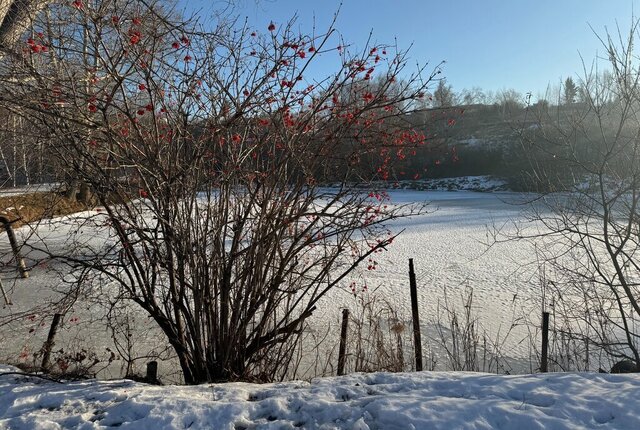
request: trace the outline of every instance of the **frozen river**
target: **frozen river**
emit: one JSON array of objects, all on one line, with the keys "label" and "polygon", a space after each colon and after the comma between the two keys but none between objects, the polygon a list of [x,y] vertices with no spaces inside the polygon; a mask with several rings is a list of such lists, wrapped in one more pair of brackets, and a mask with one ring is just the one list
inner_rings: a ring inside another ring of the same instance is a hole
[{"label": "frozen river", "polygon": [[[439,304],[443,303],[446,290],[451,306],[459,311],[463,309],[462,293],[473,290],[472,313],[478,317],[480,335],[503,343],[500,352],[508,359],[503,371],[520,372],[529,371],[530,343],[526,338],[531,328],[517,326],[503,342],[503,338],[515,321],[525,315],[538,312],[541,307],[535,248],[530,243],[519,241],[494,242],[492,233],[497,229],[507,235],[515,232],[515,224],[523,221],[521,201],[527,197],[513,193],[494,193],[427,191],[403,191],[390,191],[391,204],[430,201],[429,213],[395,221],[390,226],[393,232],[404,231],[385,252],[375,255],[379,264],[377,270],[364,270],[354,278],[358,286],[357,298],[347,288],[336,290],[318,304],[318,309],[309,323],[320,332],[330,330],[329,340],[334,348],[342,308],[348,307],[356,314],[362,300],[385,300],[408,326],[411,314],[408,281],[408,259],[413,257],[417,276],[421,319],[424,335],[425,355],[435,355],[438,368],[447,368],[446,358],[433,339],[438,336],[435,330]],[[0,316],[4,321],[25,311],[44,298],[55,295],[52,291],[60,282],[44,268],[36,266],[28,280],[17,279],[11,265],[5,265],[2,276],[4,285],[13,304],[0,309]],[[0,328],[0,362],[14,362],[37,351],[46,335],[48,319],[41,320],[44,325],[36,325],[36,321],[20,318],[14,323]],[[72,338],[78,345],[87,344],[103,357],[111,342],[112,333],[100,327],[95,320],[97,309],[75,305],[66,318],[76,318],[77,326],[67,320],[60,343]],[[135,323],[147,336],[153,333],[151,321],[140,315]],[[65,229],[43,239],[54,244],[66,240]],[[140,342],[139,348],[159,342],[155,339]],[[9,244],[2,242],[0,251],[6,256]],[[411,349],[410,338],[405,335],[405,346]],[[26,236],[29,232],[24,226],[18,233]],[[360,288],[366,284],[368,291],[363,293]],[[115,370],[105,376],[114,376]],[[83,325],[84,320],[92,323]]]},{"label": "frozen river", "polygon": [[[529,196],[511,193],[441,192],[394,191],[390,193],[392,202],[399,204],[426,200],[430,202],[429,213],[392,222],[392,232],[403,231],[386,252],[375,257],[380,266],[374,271],[365,271],[361,282],[366,284],[371,295],[385,298],[407,323],[411,316],[409,288],[408,259],[413,258],[416,272],[420,313],[423,330],[425,355],[432,353],[438,356],[436,368],[447,369],[447,360],[437,348],[435,325],[438,318],[438,307],[443,305],[446,292],[450,307],[462,313],[464,292],[473,291],[472,313],[478,320],[479,335],[500,343],[500,353],[509,356],[504,371],[521,372],[530,370],[530,351],[529,333],[535,329],[524,325],[523,317],[527,316],[536,322],[542,305],[535,246],[529,242],[504,240],[516,232],[516,226],[526,226],[523,203]],[[352,309],[357,308],[359,300],[346,290],[334,292],[328,303],[340,303]],[[336,306],[328,305],[322,308],[330,317],[322,315],[323,321],[337,321],[339,317]],[[498,232],[497,242],[494,236]],[[445,317],[441,309],[440,316]]]}]

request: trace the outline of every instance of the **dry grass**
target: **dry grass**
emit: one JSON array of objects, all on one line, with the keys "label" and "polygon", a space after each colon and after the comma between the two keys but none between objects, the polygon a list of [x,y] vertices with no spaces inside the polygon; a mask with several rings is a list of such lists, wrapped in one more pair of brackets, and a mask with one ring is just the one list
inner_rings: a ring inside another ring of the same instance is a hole
[{"label": "dry grass", "polygon": [[88,209],[86,205],[73,199],[69,199],[54,191],[48,192],[36,192],[25,194],[0,197],[0,214],[8,217],[10,221],[15,221],[13,227],[18,227],[45,219],[71,214]]}]

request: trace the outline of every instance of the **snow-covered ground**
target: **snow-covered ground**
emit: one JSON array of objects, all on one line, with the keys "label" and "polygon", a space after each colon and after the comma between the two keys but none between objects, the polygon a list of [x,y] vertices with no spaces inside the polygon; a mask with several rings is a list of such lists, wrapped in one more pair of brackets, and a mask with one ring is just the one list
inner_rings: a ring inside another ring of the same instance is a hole
[{"label": "snow-covered ground", "polygon": [[[537,272],[535,247],[530,243],[521,241],[507,241],[496,243],[492,235],[499,230],[502,239],[514,233],[517,225],[525,223],[522,202],[531,197],[516,193],[438,192],[399,190],[390,192],[391,201],[398,204],[426,200],[430,202],[430,213],[393,222],[393,231],[403,231],[388,251],[376,256],[380,268],[366,272],[357,283],[358,294],[364,296],[368,294],[384,298],[400,315],[409,326],[411,317],[408,272],[408,259],[413,258],[417,277],[419,305],[423,332],[425,354],[435,353],[434,340],[439,307],[443,305],[446,294],[449,305],[461,311],[463,307],[463,293],[473,290],[472,310],[491,341],[501,342],[507,338],[501,347],[508,360],[503,371],[513,373],[535,371],[535,363],[530,362],[529,327],[523,324],[512,327],[518,319],[533,312],[536,319],[541,309],[541,290]],[[346,288],[328,297],[319,321],[339,321],[339,307],[355,308],[359,298],[354,298]],[[436,369],[447,370],[449,363],[441,356],[436,358]],[[361,293],[365,284],[369,293]]]},{"label": "snow-covered ground", "polygon": [[192,386],[150,386],[126,380],[56,383],[36,378],[2,374],[18,369],[0,365],[0,428],[9,430],[88,429],[114,428],[142,430],[179,429],[348,429],[352,430],[463,429],[637,429],[640,425],[640,376],[565,373],[515,376],[500,376],[478,373],[427,372],[391,374],[387,373],[357,374],[341,377],[315,379],[310,382],[294,382],[262,385],[239,383]]},{"label": "snow-covered ground", "polygon": [[[239,384],[155,387],[123,380],[58,383],[10,374],[18,369],[0,364],[0,429],[86,429],[116,427],[136,429],[192,428],[215,429],[368,429],[485,428],[558,429],[601,428],[640,429],[640,375],[556,374],[516,376],[443,372],[351,374],[345,377],[265,385]],[[329,330],[324,351],[308,351],[301,364],[312,366],[298,375],[305,378],[334,373],[336,341],[342,308],[349,308],[356,316],[362,300],[382,300],[396,310],[402,323],[410,327],[410,301],[408,287],[408,258],[415,260],[426,367],[451,368],[446,355],[437,346],[438,311],[446,296],[451,306],[463,310],[462,293],[473,290],[472,310],[479,322],[479,330],[500,345],[500,367],[489,368],[496,372],[525,373],[536,369],[530,343],[535,327],[525,324],[513,325],[523,314],[538,317],[542,302],[533,244],[519,241],[493,243],[492,232],[498,230],[509,236],[524,219],[518,204],[529,196],[513,193],[442,192],[407,190],[394,190],[389,193],[393,204],[430,201],[431,213],[395,221],[391,227],[394,232],[404,231],[387,251],[376,256],[377,270],[363,270],[321,302],[310,323],[319,336]],[[0,318],[16,320],[0,329],[0,362],[29,362],[45,340],[51,315],[25,313],[64,286],[45,261],[32,268],[30,279],[18,279],[9,258],[8,244],[0,242],[0,254],[5,256],[2,281],[11,304],[0,307]],[[113,333],[105,329],[98,316],[106,311],[97,304],[78,303],[69,310],[53,351],[64,348],[66,354],[82,353],[100,358],[101,378],[119,378],[122,374],[122,360],[105,366],[106,347],[113,350]],[[28,242],[63,248],[68,241],[85,240],[87,244],[105,239],[100,231],[87,232],[70,215],[42,225],[34,232],[23,226],[17,233]],[[144,356],[150,347],[163,349],[163,337],[144,314],[131,314],[133,354]],[[175,360],[160,361],[160,378],[165,382],[178,381]],[[405,333],[406,355],[412,355],[409,329]],[[331,365],[318,371],[317,360],[327,359]],[[147,359],[139,360],[133,370],[141,371]],[[357,285],[355,298],[348,285],[353,279]],[[79,216],[101,216],[96,210]],[[346,349],[352,355],[353,340]]]}]

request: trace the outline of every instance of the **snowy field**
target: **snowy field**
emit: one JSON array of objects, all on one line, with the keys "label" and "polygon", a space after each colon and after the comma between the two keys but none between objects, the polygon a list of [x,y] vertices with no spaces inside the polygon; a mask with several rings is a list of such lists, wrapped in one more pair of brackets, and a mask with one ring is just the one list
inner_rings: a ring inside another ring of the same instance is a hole
[{"label": "snowy field", "polygon": [[[447,370],[447,363],[433,346],[439,306],[443,305],[446,293],[449,305],[459,312],[463,311],[463,295],[473,289],[472,313],[478,318],[480,327],[492,341],[502,342],[501,351],[508,357],[502,372],[517,373],[534,371],[529,360],[531,353],[528,342],[529,328],[522,324],[512,327],[524,314],[537,319],[542,305],[535,248],[530,242],[503,240],[514,233],[517,225],[535,229],[524,219],[522,202],[530,197],[516,193],[439,192],[403,191],[390,192],[391,201],[398,204],[426,200],[430,202],[430,213],[394,222],[392,230],[401,234],[388,250],[375,258],[381,266],[374,271],[365,271],[356,290],[359,297],[354,297],[348,289],[337,291],[324,302],[322,321],[338,322],[339,318],[339,307],[357,308],[359,300],[367,295],[383,298],[394,308],[409,326],[411,316],[408,271],[408,260],[413,257],[417,278],[419,306],[423,332],[425,355],[433,352],[437,358],[436,369]],[[499,231],[499,243],[494,242],[493,233]],[[369,293],[362,293],[365,284]]]},{"label": "snowy field", "polygon": [[57,383],[34,378],[4,374],[18,369],[0,365],[0,430],[98,429],[114,428],[142,430],[179,429],[214,429],[218,430],[261,429],[347,429],[351,430],[466,429],[638,429],[640,424],[640,376],[563,373],[520,376],[500,376],[477,373],[455,373],[443,372],[355,374],[343,377],[317,379],[313,381],[258,385],[243,383],[156,387],[125,380]]},{"label": "snowy field", "polygon": [[[441,370],[449,369],[446,359],[434,344],[438,306],[442,305],[446,293],[451,306],[462,310],[462,292],[473,289],[473,312],[478,317],[481,329],[488,338],[500,344],[503,361],[498,373],[521,373],[535,370],[535,363],[531,363],[531,348],[527,338],[530,328],[523,325],[512,328],[513,322],[523,314],[539,315],[541,304],[535,261],[535,251],[531,244],[523,242],[492,243],[491,231],[496,227],[506,233],[513,232],[513,224],[522,220],[521,207],[514,203],[523,200],[523,195],[512,193],[489,193],[397,190],[390,193],[392,203],[430,201],[431,213],[397,221],[392,224],[392,231],[404,231],[387,251],[376,256],[378,268],[371,271],[363,270],[354,276],[357,295],[353,295],[347,283],[320,302],[310,322],[318,335],[329,333],[324,351],[310,353],[302,359],[302,368],[296,376],[306,378],[334,373],[335,355],[324,353],[329,350],[335,354],[341,311],[346,306],[356,314],[362,300],[384,300],[396,311],[406,327],[410,326],[410,302],[408,284],[408,258],[414,258],[417,276],[424,350],[431,367]],[[16,318],[12,324],[0,330],[0,362],[12,363],[29,361],[32,353],[40,349],[46,336],[51,317],[45,313],[32,315],[24,314],[33,306],[57,295],[56,290],[64,287],[60,277],[53,276],[46,262],[38,262],[38,253],[30,253],[30,264],[39,263],[32,269],[30,279],[17,279],[13,265],[6,260],[2,275],[3,285],[12,304],[0,308],[0,318]],[[107,309],[95,304],[85,306],[80,301],[67,312],[65,323],[57,338],[57,346],[66,345],[68,351],[85,349],[104,361],[108,349],[113,350],[112,333],[99,324],[97,317]],[[40,226],[35,235],[24,226],[17,233],[32,242],[41,241],[51,248],[64,247],[66,241],[85,237],[87,242],[102,240],[98,231],[90,235],[74,226],[73,217],[64,217]],[[132,315],[135,342],[133,352],[143,356],[152,347],[156,352],[163,349],[162,336],[154,329],[154,325],[144,314]],[[160,374],[165,382],[177,381],[177,367],[171,359],[160,363]],[[120,361],[101,370],[99,376],[107,378],[123,377]],[[330,364],[321,370],[311,366],[318,356]],[[405,333],[408,357],[412,355],[409,329]],[[9,257],[8,243],[0,243],[0,252]],[[135,362],[138,371],[144,370],[144,360]],[[90,212],[82,216],[98,214]]]}]

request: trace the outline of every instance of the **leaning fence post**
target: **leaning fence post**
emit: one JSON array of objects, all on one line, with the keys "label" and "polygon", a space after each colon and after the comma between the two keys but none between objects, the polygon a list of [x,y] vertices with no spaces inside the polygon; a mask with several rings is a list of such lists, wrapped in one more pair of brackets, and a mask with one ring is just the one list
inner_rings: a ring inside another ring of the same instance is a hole
[{"label": "leaning fence post", "polygon": [[414,269],[413,259],[409,258],[409,268],[410,288],[412,311],[413,324],[414,344],[416,371],[423,371],[420,325],[419,313],[418,309],[417,288],[416,279]]},{"label": "leaning fence post", "polygon": [[0,292],[2,293],[5,304],[6,305],[12,305],[12,303],[10,299],[8,297],[5,290],[1,279],[0,280]]},{"label": "leaning fence post", "polygon": [[339,348],[338,363],[337,375],[340,376],[344,375],[344,371],[346,356],[346,348],[347,336],[349,313],[349,309],[343,309],[343,313],[341,331]]},{"label": "leaning fence post", "polygon": [[8,218],[4,216],[0,216],[0,222],[2,222],[5,229],[19,270],[21,274],[22,278],[28,278],[29,276],[24,260],[24,259],[20,253],[20,249],[17,242],[11,223]]},{"label": "leaning fence post", "polygon": [[41,367],[45,372],[49,366],[50,354],[54,344],[54,340],[62,315],[57,312],[54,316],[48,335],[47,339],[43,347],[43,357]]},{"label": "leaning fence post", "polygon": [[548,342],[549,320],[549,312],[543,312],[542,331],[542,344],[541,357],[540,372],[544,373],[548,372]]}]

